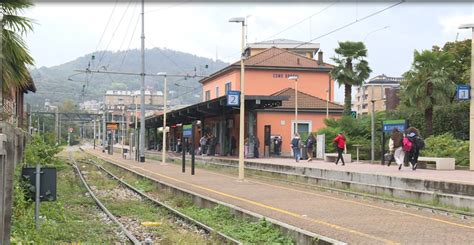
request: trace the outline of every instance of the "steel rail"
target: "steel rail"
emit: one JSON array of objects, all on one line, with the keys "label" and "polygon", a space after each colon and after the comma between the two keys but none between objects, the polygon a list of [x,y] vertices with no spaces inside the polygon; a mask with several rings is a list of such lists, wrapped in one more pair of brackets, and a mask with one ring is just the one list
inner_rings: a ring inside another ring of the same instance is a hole
[{"label": "steel rail", "polygon": [[118,221],[116,217],[109,211],[95,195],[87,183],[83,175],[72,156],[70,154],[70,159],[72,167],[75,169],[87,190],[96,203],[102,210],[111,220],[117,224],[131,242],[136,245],[141,245],[142,243],[129,231],[124,227],[122,223]]},{"label": "steel rail", "polygon": [[220,232],[192,218],[169,206],[164,203],[157,200],[151,197],[132,186],[119,178],[106,169],[101,166],[92,160],[89,160],[85,163],[93,164],[99,169],[104,172],[117,181],[122,185],[131,190],[142,197],[146,199],[157,206],[163,207],[177,217],[186,222],[195,226],[209,234],[215,234],[223,240],[232,244],[236,244],[241,245],[243,243]]}]

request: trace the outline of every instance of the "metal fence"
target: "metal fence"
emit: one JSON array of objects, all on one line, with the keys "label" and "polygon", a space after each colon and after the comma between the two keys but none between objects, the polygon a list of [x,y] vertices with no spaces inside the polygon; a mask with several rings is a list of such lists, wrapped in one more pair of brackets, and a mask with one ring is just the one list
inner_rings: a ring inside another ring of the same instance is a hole
[{"label": "metal fence", "polygon": [[12,125],[5,122],[0,122],[0,201],[0,244],[10,244],[11,221],[12,215],[13,196],[14,168],[22,161],[28,135],[26,132],[21,129],[13,127]]}]

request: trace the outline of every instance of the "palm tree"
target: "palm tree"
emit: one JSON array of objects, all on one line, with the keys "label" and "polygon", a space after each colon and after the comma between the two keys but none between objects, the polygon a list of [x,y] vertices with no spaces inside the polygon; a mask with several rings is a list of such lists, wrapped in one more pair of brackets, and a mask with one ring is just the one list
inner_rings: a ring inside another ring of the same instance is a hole
[{"label": "palm tree", "polygon": [[401,93],[405,104],[409,106],[415,107],[424,112],[426,127],[425,132],[428,137],[433,134],[433,106],[449,103],[450,99],[455,92],[455,83],[449,79],[449,71],[448,66],[453,59],[450,53],[433,50],[434,51],[426,50],[421,53],[415,50],[414,53],[414,60],[411,69],[403,75],[405,79]]},{"label": "palm tree", "polygon": [[352,86],[358,86],[362,85],[363,81],[367,79],[372,71],[368,65],[368,62],[364,59],[367,55],[367,50],[363,42],[353,42],[348,41],[344,42],[339,42],[339,47],[334,50],[338,56],[331,59],[336,62],[336,66],[330,73],[332,78],[337,81],[340,86],[345,85],[344,114],[349,116],[351,112],[351,100]]},{"label": "palm tree", "polygon": [[30,0],[3,0],[0,6],[3,16],[1,34],[2,42],[1,63],[3,67],[2,75],[3,81],[1,93],[9,90],[9,88],[24,88],[28,86],[31,79],[26,65],[33,65],[34,61],[28,50],[27,46],[22,38],[23,35],[32,30],[33,23],[31,19],[21,16],[20,15],[23,10],[33,5]]}]

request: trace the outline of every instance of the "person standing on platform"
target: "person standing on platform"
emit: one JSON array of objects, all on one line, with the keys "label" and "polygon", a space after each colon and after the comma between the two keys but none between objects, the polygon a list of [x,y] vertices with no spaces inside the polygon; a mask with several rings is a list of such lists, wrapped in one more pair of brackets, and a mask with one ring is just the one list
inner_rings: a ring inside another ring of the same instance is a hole
[{"label": "person standing on platform", "polygon": [[254,135],[253,134],[254,146],[254,156],[255,158],[259,158],[259,147],[260,143],[258,137]]},{"label": "person standing on platform", "polygon": [[346,139],[343,133],[339,133],[334,139],[333,141],[338,154],[337,159],[335,163],[337,165],[340,159],[342,162],[342,166],[346,165],[345,164],[344,160],[343,155],[342,155],[345,148],[346,143]]},{"label": "person standing on platform", "polygon": [[202,137],[201,137],[199,142],[200,142],[201,151],[201,155],[207,154],[206,153],[206,149],[207,139],[205,134],[204,133]]},{"label": "person standing on platform", "polygon": [[236,147],[236,140],[234,136],[231,137],[230,146],[230,155],[233,156],[234,156]]},{"label": "person standing on platform", "polygon": [[398,128],[393,128],[391,136],[389,141],[389,145],[390,153],[391,153],[393,157],[391,158],[390,159],[387,165],[388,166],[390,166],[392,161],[395,160],[395,162],[399,165],[398,169],[401,170],[403,163],[404,163],[405,153],[403,150],[403,135],[399,130]]},{"label": "person standing on platform", "polygon": [[308,160],[306,161],[311,162],[312,160],[313,154],[314,144],[316,141],[315,137],[314,137],[313,133],[310,133],[306,142],[307,152]]},{"label": "person standing on platform", "polygon": [[299,161],[301,157],[300,146],[300,137],[299,133],[295,133],[295,135],[292,140],[291,143],[291,147],[293,151],[296,162],[300,162]]}]

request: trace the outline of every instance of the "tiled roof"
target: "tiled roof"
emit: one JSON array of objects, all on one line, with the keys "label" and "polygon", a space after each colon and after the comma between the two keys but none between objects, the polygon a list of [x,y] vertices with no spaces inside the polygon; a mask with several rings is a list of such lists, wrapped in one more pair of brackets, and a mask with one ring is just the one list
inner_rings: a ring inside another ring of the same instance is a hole
[{"label": "tiled roof", "polygon": [[[244,61],[245,66],[261,66],[276,67],[315,68],[332,68],[333,66],[325,63],[320,66],[317,61],[284,49],[274,47],[266,50],[250,57]],[[236,62],[232,64],[240,66],[240,61]]]},{"label": "tiled roof", "polygon": [[[326,109],[326,105],[327,101],[318,97],[313,96],[300,91],[298,91],[298,109]],[[292,88],[287,88],[275,93],[271,96],[287,96],[288,100],[282,101],[282,106],[275,108],[278,109],[295,109],[295,90]],[[342,110],[344,106],[333,102],[328,102],[328,109],[338,109]]]}]

